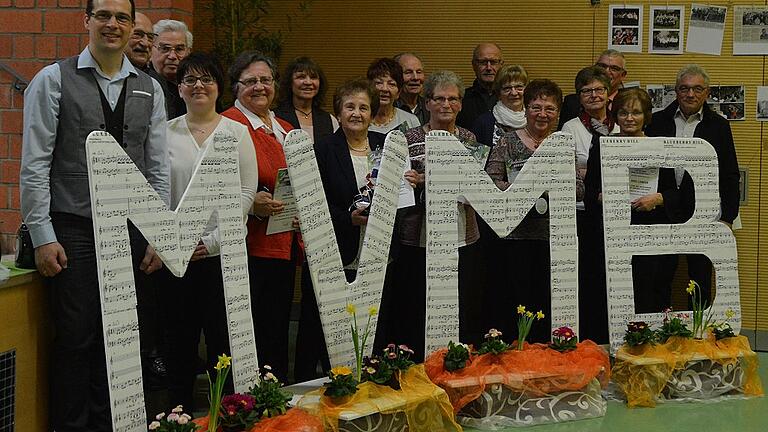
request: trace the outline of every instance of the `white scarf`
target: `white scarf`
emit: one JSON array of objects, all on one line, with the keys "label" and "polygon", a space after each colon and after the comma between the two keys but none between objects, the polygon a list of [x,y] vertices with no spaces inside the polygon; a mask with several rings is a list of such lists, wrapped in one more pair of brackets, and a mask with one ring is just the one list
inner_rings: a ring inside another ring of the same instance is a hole
[{"label": "white scarf", "polygon": [[522,128],[526,126],[526,120],[524,110],[520,111],[514,111],[506,106],[500,101],[498,101],[492,111],[497,122],[503,125],[518,129]]}]

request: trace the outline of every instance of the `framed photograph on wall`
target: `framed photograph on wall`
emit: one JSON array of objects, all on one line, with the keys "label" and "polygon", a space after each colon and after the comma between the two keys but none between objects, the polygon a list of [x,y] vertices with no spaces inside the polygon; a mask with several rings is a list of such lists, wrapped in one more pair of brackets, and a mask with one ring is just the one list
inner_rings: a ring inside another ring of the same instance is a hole
[{"label": "framed photograph on wall", "polygon": [[624,52],[642,52],[642,37],[643,9],[642,5],[621,5],[609,5],[609,19],[608,48]]},{"label": "framed photograph on wall", "polygon": [[650,6],[649,35],[649,45],[648,52],[655,54],[683,54],[683,46],[684,14],[684,6]]}]

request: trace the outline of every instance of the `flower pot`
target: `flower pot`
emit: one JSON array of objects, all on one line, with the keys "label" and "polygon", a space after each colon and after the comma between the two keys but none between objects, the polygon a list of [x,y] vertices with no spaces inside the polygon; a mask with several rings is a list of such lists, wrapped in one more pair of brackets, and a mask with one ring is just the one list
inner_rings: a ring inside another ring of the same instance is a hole
[{"label": "flower pot", "polygon": [[423,365],[414,365],[400,377],[401,390],[395,390],[387,386],[366,382],[359,385],[357,393],[348,401],[342,404],[337,404],[328,397],[321,396],[323,391],[322,385],[328,379],[322,379],[287,387],[295,395],[291,404],[307,410],[322,419],[326,431],[351,432],[458,432],[462,429],[454,420],[454,414],[445,391],[431,383],[424,372]]},{"label": "flower pot", "polygon": [[[473,358],[470,366],[458,371],[438,373],[429,367],[430,378],[447,391],[457,413],[457,421],[464,426],[495,430],[501,428],[552,423],[605,416],[607,404],[601,395],[601,388],[608,383],[610,373],[608,355],[603,349],[588,340],[578,345],[576,350],[562,353],[541,344],[526,345],[524,351],[512,350],[497,356],[487,354]],[[432,354],[426,363],[441,359],[439,352]]]},{"label": "flower pot", "polygon": [[653,407],[657,403],[667,401],[698,401],[722,399],[762,394],[762,386],[757,372],[758,360],[745,337],[738,336],[718,341],[672,337],[666,343],[653,346],[635,347],[632,351],[623,347],[618,350],[612,372],[613,380],[617,387],[619,396],[625,399],[629,407],[640,406]]}]

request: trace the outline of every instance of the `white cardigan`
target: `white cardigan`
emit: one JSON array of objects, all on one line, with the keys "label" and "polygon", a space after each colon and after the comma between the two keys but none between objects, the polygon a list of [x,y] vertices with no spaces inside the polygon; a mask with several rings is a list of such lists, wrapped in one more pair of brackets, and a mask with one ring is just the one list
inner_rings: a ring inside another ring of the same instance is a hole
[{"label": "white cardigan", "polygon": [[[258,186],[258,169],[255,149],[247,127],[235,121],[223,116],[215,129],[200,147],[197,143],[189,130],[185,115],[168,121],[166,134],[171,168],[171,208],[176,209],[188,185],[197,166],[203,151],[212,141],[215,134],[219,133],[231,134],[238,143],[239,165],[239,170],[241,185],[241,200],[245,224],[248,211],[252,205]],[[210,221],[201,238],[208,251],[209,256],[219,255],[220,249],[218,230]]]}]

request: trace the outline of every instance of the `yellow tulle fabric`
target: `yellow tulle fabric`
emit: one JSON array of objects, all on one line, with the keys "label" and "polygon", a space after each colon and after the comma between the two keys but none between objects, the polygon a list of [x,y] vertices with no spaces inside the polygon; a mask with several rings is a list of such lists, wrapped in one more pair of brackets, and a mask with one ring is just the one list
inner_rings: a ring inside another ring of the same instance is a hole
[{"label": "yellow tulle fabric", "polygon": [[[716,342],[711,335],[706,340],[677,337],[671,337],[663,344],[652,345],[648,344],[635,347],[622,346],[618,351],[612,372],[614,382],[619,386],[626,396],[628,407],[644,406],[653,407],[669,379],[675,371],[684,369],[689,361],[705,358],[726,366],[740,361],[745,375],[744,395],[756,396],[764,394],[758,371],[758,357],[752,350],[746,337],[740,336],[722,339]],[[660,361],[651,364],[650,359]]]},{"label": "yellow tulle fabric", "polygon": [[[495,383],[500,381],[507,387],[517,392],[527,392],[535,396],[551,395],[566,391],[577,391],[586,387],[596,377],[604,389],[610,378],[610,363],[608,354],[603,348],[588,339],[577,344],[576,350],[561,352],[551,349],[545,344],[525,344],[523,350],[511,349],[499,355],[487,354],[472,357],[465,368],[455,371],[447,371],[444,367],[444,359],[447,349],[441,349],[429,355],[425,362],[427,374],[433,382],[446,390],[456,412],[481,395],[488,384],[488,378],[492,376]],[[460,380],[469,384],[465,386],[455,387],[449,384]]]},{"label": "yellow tulle fabric", "polygon": [[[394,390],[389,387],[367,382],[360,384],[356,393],[350,397],[343,400],[334,400],[322,395],[324,387],[309,393],[298,402],[299,406],[322,419],[326,431],[338,432],[340,413],[357,413],[361,415],[373,411],[390,414],[400,411],[404,411],[410,432],[451,432],[463,430],[455,421],[453,410],[447,395],[431,382],[424,371],[423,365],[414,365],[398,377],[402,390]],[[317,396],[321,396],[319,402],[315,401]]]}]

